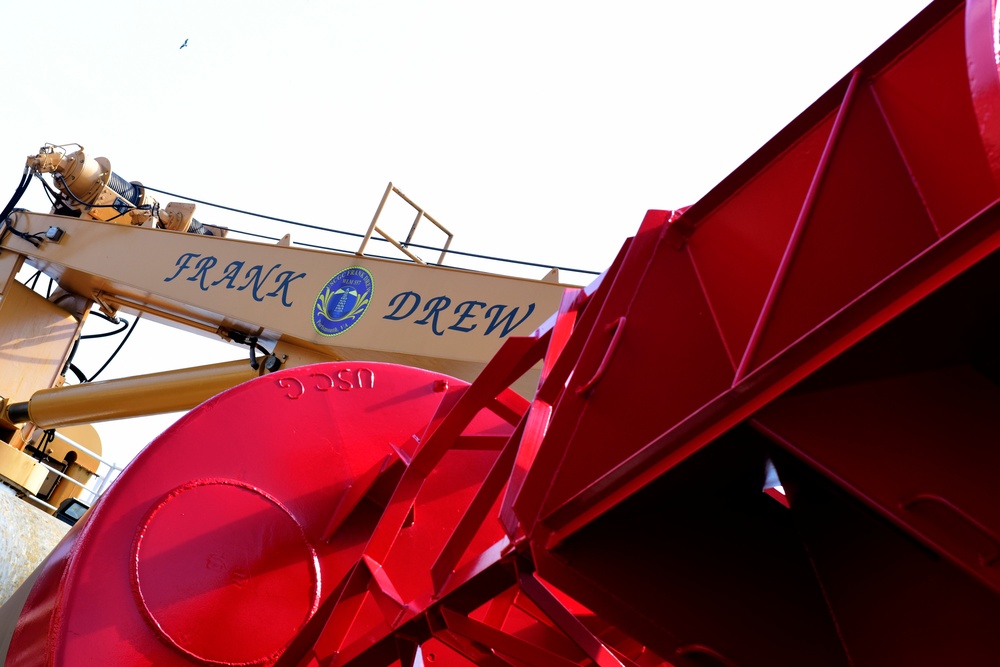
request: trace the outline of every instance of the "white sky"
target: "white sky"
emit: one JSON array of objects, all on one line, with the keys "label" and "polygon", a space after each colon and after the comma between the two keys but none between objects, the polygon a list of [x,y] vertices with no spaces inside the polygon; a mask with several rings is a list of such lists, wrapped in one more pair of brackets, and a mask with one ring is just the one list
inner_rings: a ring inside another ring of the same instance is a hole
[{"label": "white sky", "polygon": [[[505,2],[370,0],[196,1],[110,0],[100,3],[51,1],[10,3],[2,11],[5,29],[0,52],[5,94],[0,137],[0,196],[5,201],[20,179],[25,157],[45,143],[81,143],[91,156],[107,156],[118,174],[170,192],[307,223],[363,233],[389,180],[455,233],[453,249],[602,271],[648,210],[691,205],[927,4],[927,0],[785,0]],[[201,337],[184,337],[148,322],[140,322],[127,348],[100,379],[244,356],[245,347],[227,351]],[[124,462],[178,415],[99,426],[108,456]],[[92,374],[109,352],[95,345],[81,351],[76,363]],[[36,183],[20,205],[45,212],[49,206]],[[199,208],[199,220],[250,228],[211,209]]]}]

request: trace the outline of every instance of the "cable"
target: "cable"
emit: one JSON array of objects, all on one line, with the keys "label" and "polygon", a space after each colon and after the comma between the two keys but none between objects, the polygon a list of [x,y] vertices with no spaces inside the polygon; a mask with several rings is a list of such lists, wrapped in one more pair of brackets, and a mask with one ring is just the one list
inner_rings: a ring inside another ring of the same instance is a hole
[{"label": "cable", "polygon": [[[79,336],[74,342],[60,375],[64,378],[67,371],[76,368],[72,363],[78,350],[80,341]],[[86,379],[77,367],[74,371],[80,381],[85,383]]]},{"label": "cable", "polygon": [[122,320],[115,316],[114,317],[106,315],[102,312],[98,310],[91,310],[91,315],[98,317],[114,325],[118,325]]},{"label": "cable", "polygon": [[116,349],[96,373],[86,380],[86,382],[92,382],[103,372],[120,351],[134,331],[137,323],[142,318],[142,313],[139,313],[133,321],[130,328],[123,338]]},{"label": "cable", "polygon": [[[66,375],[67,371],[72,371],[81,384],[90,381],[80,369],[73,364],[81,340],[107,337],[121,333],[129,326],[128,322],[116,317],[110,317],[99,311],[92,311],[92,314],[121,327],[113,331],[98,334],[82,335],[75,340],[61,373],[62,377]],[[121,348],[128,337],[127,333],[125,338],[109,359],[93,377],[97,377],[111,361]],[[74,296],[70,294],[64,294],[54,302],[57,303],[64,298]]]},{"label": "cable", "polygon": [[[328,228],[262,214],[193,198],[144,185],[144,189],[172,197],[176,197],[200,204],[233,212],[301,227],[359,238],[363,238],[367,235],[358,233]],[[600,271],[588,270],[537,263],[458,251],[449,249],[447,253],[467,257],[520,265],[542,268],[554,268],[575,273],[594,275],[600,275]],[[294,242],[295,245],[339,252],[351,252],[349,251],[318,245]],[[441,248],[412,243],[406,246],[440,252],[445,249]],[[230,228],[229,231],[270,240],[277,240],[272,238]],[[371,238],[376,241],[389,243],[387,239],[376,237]]]},{"label": "cable", "polygon": [[61,193],[48,184],[39,172],[35,170],[32,170],[32,174],[36,177],[41,184],[51,202],[55,204],[53,200],[61,197]]},{"label": "cable", "polygon": [[55,429],[47,429],[43,431],[44,435],[42,439],[39,444],[41,453],[46,454],[48,450],[49,445],[54,441],[55,437]]},{"label": "cable", "polygon": [[[203,200],[144,185],[145,190],[232,212],[314,230],[360,238],[365,238],[363,234],[314,225],[254,212]],[[553,268],[563,271],[588,275],[599,275],[600,271],[590,270],[532,262],[448,249],[448,253],[458,256],[547,269]],[[57,173],[53,176],[59,179],[65,189],[65,193],[79,204],[93,208],[115,208],[114,205],[92,206],[77,198],[69,189],[61,175]],[[344,253],[351,251],[327,246],[297,242],[292,242],[297,246],[314,248]],[[406,246],[443,253],[443,248],[414,243],[410,243]],[[248,236],[274,241],[275,238],[230,228],[230,231]],[[45,183],[44,179],[40,179],[48,192],[60,199],[59,194],[55,192]],[[134,208],[144,210],[153,210],[151,205],[143,205]],[[379,242],[389,242],[377,236],[372,238]],[[118,216],[112,217],[109,222],[126,214],[121,211]],[[26,188],[26,181],[22,179],[22,186]],[[383,257],[387,259],[399,259],[392,257]],[[26,180],[30,183],[30,175]]]},{"label": "cable", "polygon": [[54,172],[53,177],[58,179],[65,189],[64,193],[68,195],[76,202],[90,209],[97,208],[111,208],[118,211],[118,215],[109,218],[104,222],[110,222],[122,217],[133,210],[137,210],[152,211],[154,206],[147,204],[137,206],[133,204],[131,208],[126,209],[126,211],[122,211],[114,204],[104,204],[106,205],[91,204],[79,199],[71,192],[62,175]]},{"label": "cable", "polygon": [[256,357],[256,353],[258,345],[256,336],[253,336],[248,339],[248,342],[250,349],[249,355],[251,368],[254,370],[258,370],[260,365]]},{"label": "cable", "polygon": [[213,203],[173,193],[143,185],[144,189],[166,195],[172,197],[176,197],[200,204],[233,212],[301,227],[308,228],[331,233],[336,233],[363,238],[364,234],[342,231],[328,228],[262,214],[223,205]]},{"label": "cable", "polygon": [[[448,253],[493,261],[550,269],[554,268],[559,270],[590,275],[600,275],[599,271],[579,269],[517,260],[508,259],[451,250],[449,248]],[[301,242],[292,242],[298,246],[344,253],[348,251],[326,246]],[[366,253],[365,257],[398,261],[412,261],[408,260],[401,260],[397,257],[391,257],[383,255],[377,255]],[[433,264],[440,267],[468,271],[466,267],[444,264]],[[443,249],[429,246],[424,246],[412,243],[407,246],[438,251]]]},{"label": "cable", "polygon": [[[145,190],[232,212],[300,227],[358,238],[365,238],[365,234],[329,228],[258,213],[194,198],[152,187],[143,184]],[[448,249],[447,253],[464,257],[548,269],[555,268],[559,270],[588,275],[600,275],[600,271],[590,270],[532,262]],[[351,251],[320,245],[294,242],[295,245],[344,253]],[[410,243],[406,246],[438,252],[443,252],[443,248],[414,243]],[[274,241],[274,238],[230,228],[231,232]],[[372,240],[388,243],[389,240],[375,236]],[[87,204],[73,197],[78,203]],[[386,257],[386,259],[399,259]]]},{"label": "cable", "polygon": [[[0,242],[2,242],[3,236],[8,232],[24,240],[37,248],[41,246],[45,239],[44,235],[40,233],[30,234],[18,230],[14,228],[9,216],[3,219],[5,226],[3,232],[0,232]],[[19,211],[23,209],[14,209],[14,211]]]},{"label": "cable", "polygon": [[[446,253],[481,259],[520,264],[520,265],[544,268],[556,268],[561,270],[579,273],[598,275],[602,272],[597,271],[577,269],[569,267],[563,267],[518,260],[505,259],[491,256],[448,249]],[[429,250],[440,251],[444,249],[414,243],[410,243],[406,246]]]},{"label": "cable", "polygon": [[239,331],[231,330],[225,332],[229,339],[238,344],[244,345],[248,345],[250,349],[249,355],[251,368],[254,370],[259,370],[260,363],[256,356],[256,350],[262,352],[266,357],[271,356],[271,352],[258,343],[258,336],[249,336]]},{"label": "cable", "polygon": [[[215,203],[144,185],[142,189],[154,192],[223,210],[309,229],[359,238],[365,238],[365,234],[334,229],[258,213],[247,210]],[[448,249],[448,253],[459,256],[539,268],[553,268],[563,271],[588,275],[600,275],[600,271],[581,269],[526,261]],[[58,178],[65,189],[64,193],[80,204],[92,208],[115,208],[115,205],[91,205],[79,199],[70,191],[61,174],[55,173],[53,178]],[[24,177],[8,207],[12,209],[30,181],[30,176],[34,172],[26,167]],[[295,242],[298,246],[314,248],[344,253],[350,251],[326,246]],[[443,248],[414,243],[410,243],[406,246],[443,253]],[[230,228],[232,232],[274,241],[274,238]],[[55,191],[38,175],[48,193],[58,200],[63,198]],[[152,205],[146,205],[133,207],[142,210],[153,210]],[[2,218],[5,222],[10,212],[5,208]],[[32,237],[21,236],[38,247]],[[385,238],[371,237],[376,241],[388,242]],[[119,212],[111,221],[123,216],[125,212]],[[8,224],[4,231],[8,230],[17,233]],[[0,241],[2,241],[2,232],[0,232]],[[53,200],[53,207],[58,205]]]},{"label": "cable", "polygon": [[258,339],[255,335],[246,339],[246,343],[250,348],[250,364],[252,369],[256,371],[260,366],[260,362],[257,358],[256,353],[258,350],[264,354],[265,358],[271,355],[271,352],[258,343]]},{"label": "cable", "polygon": [[26,166],[22,175],[22,178],[10,200],[0,213],[0,221],[2,221],[3,227],[0,231],[0,244],[7,233],[11,233],[27,241],[37,248],[41,243],[41,238],[18,231],[14,228],[10,220],[11,215],[30,183],[32,170]]},{"label": "cable", "polygon": [[113,336],[121,333],[129,327],[129,323],[126,321],[119,320],[120,328],[112,331],[95,334],[82,335],[78,338],[81,340],[95,339]]},{"label": "cable", "polygon": [[30,168],[26,166],[23,172],[21,181],[15,189],[15,192],[11,199],[0,213],[0,218],[5,222],[24,193],[31,178],[31,172]]},{"label": "cable", "polygon": [[[86,383],[87,379],[84,373],[77,367],[73,364],[71,362],[68,366],[67,370],[71,371],[77,378],[80,383]],[[65,372],[62,374],[65,375]]]},{"label": "cable", "polygon": [[273,354],[261,345],[255,341],[254,345],[251,349],[251,366],[253,370],[258,370],[260,365],[259,361],[257,360],[255,350],[258,350],[264,354],[265,360]]},{"label": "cable", "polygon": [[81,211],[70,207],[66,203],[60,192],[49,185],[39,172],[33,170],[33,174],[41,184],[45,193],[53,208],[53,213],[59,215],[70,217],[81,217]]}]

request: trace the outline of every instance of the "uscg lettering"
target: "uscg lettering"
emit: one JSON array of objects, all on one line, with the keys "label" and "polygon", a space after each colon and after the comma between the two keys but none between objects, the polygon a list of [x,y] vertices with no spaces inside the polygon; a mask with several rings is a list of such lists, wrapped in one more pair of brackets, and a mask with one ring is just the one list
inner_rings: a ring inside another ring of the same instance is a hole
[{"label": "uscg lettering", "polygon": [[297,273],[291,270],[280,271],[282,264],[276,264],[268,268],[258,264],[245,269],[245,262],[238,260],[232,261],[223,268],[216,268],[219,260],[213,256],[205,256],[195,253],[183,253],[175,263],[176,270],[172,276],[165,278],[163,282],[170,282],[182,276],[188,281],[193,282],[204,292],[220,286],[226,289],[241,291],[249,289],[252,297],[255,301],[262,302],[266,298],[280,297],[281,304],[285,307],[291,307],[293,303],[288,296],[288,290],[291,283],[305,277],[306,273]]},{"label": "uscg lettering", "polygon": [[535,303],[529,303],[523,316],[519,318],[520,308],[502,304],[490,305],[481,301],[472,300],[464,301],[451,308],[452,300],[446,295],[435,296],[425,300],[422,310],[420,306],[423,299],[419,293],[412,291],[404,291],[393,296],[388,305],[394,309],[382,319],[397,321],[407,320],[419,312],[420,318],[413,321],[415,325],[430,325],[433,334],[441,337],[449,330],[467,333],[477,329],[482,324],[482,335],[488,336],[497,331],[500,338],[504,338],[530,317],[535,307]]}]

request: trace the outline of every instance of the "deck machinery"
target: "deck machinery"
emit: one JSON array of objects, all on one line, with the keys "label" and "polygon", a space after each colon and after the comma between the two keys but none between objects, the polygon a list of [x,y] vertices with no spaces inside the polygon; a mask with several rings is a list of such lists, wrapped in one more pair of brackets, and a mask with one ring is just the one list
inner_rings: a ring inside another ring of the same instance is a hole
[{"label": "deck machinery", "polygon": [[[471,384],[430,370],[378,362],[339,362],[282,369],[219,394],[194,410],[149,446],[55,551],[17,604],[5,665],[387,665],[814,666],[1000,664],[1000,352],[1000,94],[995,6],[991,0],[938,0],[921,13],[704,198],[683,212],[651,211],[600,281],[586,289],[567,289],[554,316],[530,336],[511,336]],[[523,399],[509,385],[540,361],[537,391]]]}]

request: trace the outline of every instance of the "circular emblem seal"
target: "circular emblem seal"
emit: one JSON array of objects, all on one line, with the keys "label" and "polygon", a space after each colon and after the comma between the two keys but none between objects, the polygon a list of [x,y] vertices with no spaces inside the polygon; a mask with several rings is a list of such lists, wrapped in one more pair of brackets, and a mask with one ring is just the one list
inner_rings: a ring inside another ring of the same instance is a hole
[{"label": "circular emblem seal", "polygon": [[316,298],[313,313],[313,324],[317,332],[325,336],[336,336],[348,330],[361,319],[370,303],[373,293],[373,276],[367,269],[353,265],[341,271],[331,278]]}]

